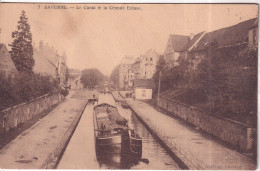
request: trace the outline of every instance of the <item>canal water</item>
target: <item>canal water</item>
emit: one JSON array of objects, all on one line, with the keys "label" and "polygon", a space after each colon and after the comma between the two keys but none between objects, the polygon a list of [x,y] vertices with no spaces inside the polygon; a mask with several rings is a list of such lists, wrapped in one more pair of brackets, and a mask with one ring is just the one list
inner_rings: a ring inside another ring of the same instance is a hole
[{"label": "canal water", "polygon": [[150,133],[135,116],[130,109],[123,109],[120,104],[116,104],[111,94],[99,94],[99,103],[108,103],[115,106],[116,105],[121,115],[127,119],[129,127],[134,129],[142,138],[143,147],[141,160],[127,156],[120,156],[116,154],[111,153],[107,154],[103,153],[101,155],[97,155],[95,149],[94,131],[93,122],[93,104],[91,103],[88,104],[73,135],[70,140],[58,164],[57,169],[95,169],[93,170],[102,169],[132,169],[155,170],[153,169],[162,170],[180,170],[180,169],[174,160],[168,155],[166,150],[154,139]]},{"label": "canal water", "polygon": [[[129,127],[135,130],[142,138],[143,147],[142,156],[142,160],[136,160],[128,156],[121,156],[121,158],[115,154],[110,154],[104,155],[103,153],[101,159],[98,159],[98,164],[99,162],[100,169],[138,169],[151,170],[155,169],[162,170],[172,170],[170,169],[178,170],[180,169],[176,162],[171,158],[167,152],[154,138],[151,134],[130,109],[123,109],[119,103],[117,103],[117,107],[121,115],[127,119]],[[106,101],[115,101],[111,96],[106,98]],[[101,95],[100,98],[103,99],[103,95]],[[109,96],[108,94],[104,96]]]}]

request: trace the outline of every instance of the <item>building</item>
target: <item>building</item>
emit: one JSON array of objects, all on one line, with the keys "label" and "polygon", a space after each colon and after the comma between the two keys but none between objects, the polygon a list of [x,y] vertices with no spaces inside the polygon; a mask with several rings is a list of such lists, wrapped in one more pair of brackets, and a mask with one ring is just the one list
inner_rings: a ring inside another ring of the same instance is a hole
[{"label": "building", "polygon": [[66,81],[66,75],[67,69],[66,62],[67,58],[65,54],[64,54],[61,56],[58,54],[56,50],[55,50],[47,44],[43,44],[43,43],[41,40],[39,44],[39,48],[38,50],[35,46],[34,49],[34,53],[33,57],[35,61],[34,72],[52,76],[54,78],[58,79],[59,83],[62,85],[64,85]]},{"label": "building", "polygon": [[156,66],[159,59],[159,55],[157,54],[155,50],[151,49],[144,54],[145,55],[140,55],[140,57],[138,57],[132,65],[131,68],[132,73],[134,74],[134,78],[137,79],[151,79],[156,71]]},{"label": "building", "polygon": [[[124,72],[124,86],[125,90],[129,90],[133,89],[134,81],[136,79],[151,79],[156,71],[156,65],[159,58],[159,56],[154,49],[150,49],[143,55],[139,55],[141,56],[137,58],[131,66],[128,66],[127,71]],[[121,72],[120,74],[122,74]]]},{"label": "building", "polygon": [[192,34],[189,36],[179,35],[171,34],[169,37],[164,53],[164,59],[168,68],[179,65],[178,64],[178,60],[180,55],[180,53],[193,37],[193,34]]},{"label": "building", "polygon": [[252,27],[250,29],[249,27],[248,40],[249,45],[256,47],[258,47],[258,20],[256,19]]},{"label": "building", "polygon": [[61,84],[65,84],[67,81],[67,71],[68,69],[66,63],[67,58],[65,53],[64,52],[62,56],[59,56],[58,54],[58,60],[59,58],[57,66],[58,73],[57,77],[60,83]]},{"label": "building", "polygon": [[18,72],[15,66],[9,53],[5,44],[1,44],[0,42],[0,72],[7,76],[12,75],[10,76],[17,74],[15,73],[19,73]]},{"label": "building", "polygon": [[255,18],[237,24],[232,26],[206,33],[198,42],[197,44],[190,49],[188,55],[188,59],[190,62],[191,66],[191,70],[195,70],[202,59],[206,57],[207,55],[207,50],[209,46],[216,45],[218,49],[219,48],[239,47],[240,50],[242,48],[240,47],[245,47],[249,45],[257,46],[258,45],[258,41],[257,36],[258,36],[257,25],[257,19]]},{"label": "building", "polygon": [[135,79],[134,82],[134,89],[135,99],[142,100],[151,100],[152,98],[152,92],[154,85],[153,79]]},{"label": "building", "polygon": [[150,79],[151,79],[156,71],[156,65],[158,61],[159,57],[159,56],[156,52],[155,50],[152,49],[148,50],[145,54],[144,56],[143,54],[140,64],[140,73],[139,78]]},{"label": "building", "polygon": [[188,56],[188,54],[192,48],[196,46],[197,44],[206,33],[204,30],[203,32],[201,32],[197,34],[193,35],[195,36],[190,36],[190,39],[186,45],[181,51],[180,49],[179,58],[177,61],[179,64],[180,60],[186,60]]},{"label": "building", "polygon": [[132,65],[131,68],[132,73],[134,74],[134,78],[141,78],[142,77],[141,74],[141,68],[142,56],[138,57]]},{"label": "building", "polygon": [[83,86],[80,80],[81,76],[82,75],[80,70],[74,69],[69,69],[68,84],[71,88],[72,89],[82,89],[83,87]]},{"label": "building", "polygon": [[131,71],[131,66],[135,61],[135,59],[133,57],[129,56],[125,56],[121,61],[119,67],[119,80],[118,78],[119,88],[122,89],[126,89],[127,87],[128,77],[131,74],[129,74]]}]

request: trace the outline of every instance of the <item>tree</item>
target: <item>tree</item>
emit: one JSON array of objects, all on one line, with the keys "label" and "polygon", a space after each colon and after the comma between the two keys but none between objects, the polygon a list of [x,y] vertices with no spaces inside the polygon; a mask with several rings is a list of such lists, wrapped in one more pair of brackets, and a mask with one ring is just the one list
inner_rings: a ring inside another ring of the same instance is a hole
[{"label": "tree", "polygon": [[33,56],[32,35],[30,31],[30,26],[28,22],[28,19],[25,14],[25,11],[23,10],[20,17],[20,20],[18,21],[17,30],[13,32],[12,33],[13,42],[8,46],[11,46],[11,49],[10,54],[13,61],[17,70],[20,72],[28,73],[32,73],[32,72],[35,62],[33,58]]},{"label": "tree", "polygon": [[102,82],[103,82],[104,78],[104,75],[97,69],[86,69],[82,71],[81,82],[85,88],[93,88]]},{"label": "tree", "polygon": [[209,47],[208,51],[207,58],[203,59],[198,66],[198,77],[196,80],[197,84],[200,85],[201,90],[203,90],[203,94],[207,96],[209,102],[208,111],[217,115],[227,117],[244,122],[250,123],[252,118],[256,118],[257,108],[257,50],[248,48],[248,47],[239,46],[224,48]]},{"label": "tree", "polygon": [[119,76],[119,65],[117,65],[112,71],[110,77],[111,81],[115,82],[113,83],[117,85],[118,84]]},{"label": "tree", "polygon": [[70,74],[69,67],[68,69],[67,65],[65,65],[66,73],[65,78],[65,82],[69,82],[68,81]]},{"label": "tree", "polygon": [[161,83],[161,88],[160,86],[161,91],[165,90],[167,89],[169,85],[167,84],[170,82],[167,82],[167,77],[166,79],[167,71],[168,71],[166,67],[166,63],[163,57],[164,56],[160,56],[156,66],[156,71],[154,75],[153,76],[153,81],[154,79],[155,86],[153,90],[153,94],[157,94],[158,93],[159,79],[159,75],[161,75],[160,79]]}]

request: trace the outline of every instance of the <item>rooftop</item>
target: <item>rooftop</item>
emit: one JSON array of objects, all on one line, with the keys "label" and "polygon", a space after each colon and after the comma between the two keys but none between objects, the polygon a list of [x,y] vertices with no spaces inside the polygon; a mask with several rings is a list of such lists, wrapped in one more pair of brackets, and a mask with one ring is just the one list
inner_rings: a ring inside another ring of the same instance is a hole
[{"label": "rooftop", "polygon": [[248,40],[248,30],[253,27],[257,19],[255,18],[248,20],[229,27],[224,28],[210,32],[206,33],[203,37],[198,43],[198,44],[194,46],[191,51],[196,51],[201,50],[207,47],[207,46],[215,41],[217,42],[219,46],[235,45],[235,44],[247,42]]},{"label": "rooftop", "polygon": [[172,45],[173,49],[178,52],[178,51],[182,51],[183,49],[188,43],[190,39],[190,37],[189,36],[179,35],[172,34],[171,33],[170,38]]},{"label": "rooftop", "polygon": [[135,62],[135,58],[134,58],[130,56],[125,56],[121,61],[120,65],[121,64],[133,64]]}]

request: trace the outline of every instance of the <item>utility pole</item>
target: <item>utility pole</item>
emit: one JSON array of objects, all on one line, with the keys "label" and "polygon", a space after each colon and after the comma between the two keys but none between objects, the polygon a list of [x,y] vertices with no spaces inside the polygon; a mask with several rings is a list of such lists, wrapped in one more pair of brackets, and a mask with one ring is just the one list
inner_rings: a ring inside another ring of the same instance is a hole
[{"label": "utility pole", "polygon": [[158,91],[157,104],[157,108],[159,103],[160,87],[160,83],[161,71],[159,73],[159,80]]}]

